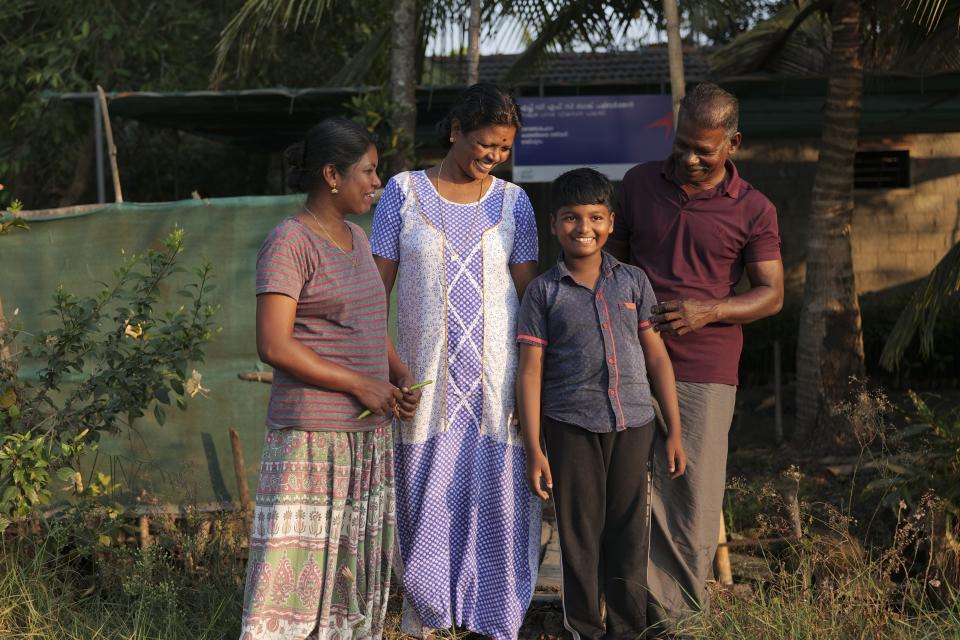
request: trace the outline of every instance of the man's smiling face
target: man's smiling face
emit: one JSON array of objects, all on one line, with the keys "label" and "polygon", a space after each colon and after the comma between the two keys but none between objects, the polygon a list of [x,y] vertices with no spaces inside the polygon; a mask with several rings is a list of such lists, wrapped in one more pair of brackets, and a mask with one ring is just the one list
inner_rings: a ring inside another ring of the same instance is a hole
[{"label": "man's smiling face", "polygon": [[681,117],[674,141],[672,154],[676,176],[680,183],[699,189],[705,189],[715,186],[721,182],[725,175],[724,163],[739,147],[741,136],[739,132],[731,136],[724,128],[706,128],[698,125],[692,119]]}]

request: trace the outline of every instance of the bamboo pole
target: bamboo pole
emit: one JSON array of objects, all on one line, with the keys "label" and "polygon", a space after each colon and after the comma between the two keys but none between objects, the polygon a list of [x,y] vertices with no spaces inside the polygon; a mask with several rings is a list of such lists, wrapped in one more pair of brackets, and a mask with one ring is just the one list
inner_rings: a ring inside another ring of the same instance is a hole
[{"label": "bamboo pole", "polygon": [[775,444],[780,445],[784,442],[783,425],[782,396],[782,372],[781,343],[777,338],[774,342],[774,382],[775,404],[774,426]]},{"label": "bamboo pole", "polygon": [[785,477],[780,480],[780,491],[783,502],[786,509],[791,526],[791,533],[795,539],[799,539],[803,536],[802,527],[802,520],[799,506],[798,493],[798,481],[789,477]]},{"label": "bamboo pole", "polygon": [[233,453],[234,467],[241,508],[245,514],[245,519],[248,529],[252,524],[252,511],[250,503],[250,495],[246,475],[246,471],[243,453],[238,433],[235,429],[230,428],[229,431],[232,449]]},{"label": "bamboo pole", "polygon": [[718,548],[736,549],[773,546],[774,545],[790,545],[797,542],[797,538],[786,536],[788,537],[782,537],[760,538],[756,538],[729,540],[725,543],[721,543]]},{"label": "bamboo pole", "polygon": [[18,215],[28,221],[33,220],[54,219],[89,212],[104,208],[102,204],[86,204],[82,205],[78,205],[48,209],[26,210],[21,211]]},{"label": "bamboo pole", "polygon": [[93,108],[96,171],[97,197],[97,203],[105,203],[105,181],[103,161],[104,157],[102,126],[103,122],[99,94],[93,101]]},{"label": "bamboo pole", "polygon": [[[231,513],[236,510],[236,505],[232,503],[209,502],[192,505],[182,505],[169,503],[163,504],[141,504],[131,505],[125,512],[125,516],[138,519],[140,515],[146,515],[151,517],[172,518],[176,520],[188,518],[194,513],[205,514],[216,514]],[[41,515],[45,519],[57,518],[66,510],[62,507],[44,510]]]},{"label": "bamboo pole", "polygon": [[123,203],[123,198],[118,168],[117,157],[117,151],[114,141],[105,92],[101,85],[97,84],[97,90],[105,132],[113,182],[116,203]]},{"label": "bamboo pole", "polygon": [[[0,299],[0,334],[3,334],[6,330],[7,326],[7,322],[3,310],[2,299]],[[9,350],[5,345],[0,348],[0,361],[6,361],[10,356]]]},{"label": "bamboo pole", "polygon": [[714,560],[714,567],[717,580],[721,585],[728,586],[733,584],[732,572],[725,528],[725,524],[722,510],[720,516],[718,541],[718,545]]},{"label": "bamboo pole", "polygon": [[149,516],[144,514],[139,516],[138,521],[138,529],[141,548],[146,549],[152,544],[152,541],[149,530],[149,522],[150,524]]},{"label": "bamboo pole", "polygon": [[257,371],[245,372],[238,373],[239,380],[259,382],[271,384],[273,380],[273,371],[267,371],[261,372]]}]

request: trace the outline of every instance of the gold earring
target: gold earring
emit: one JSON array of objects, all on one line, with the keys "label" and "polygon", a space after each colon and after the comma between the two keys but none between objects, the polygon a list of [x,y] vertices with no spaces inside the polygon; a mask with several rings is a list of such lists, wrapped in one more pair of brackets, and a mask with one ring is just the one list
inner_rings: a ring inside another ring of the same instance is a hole
[{"label": "gold earring", "polygon": [[333,194],[338,194],[339,192],[337,188],[336,183],[334,183],[331,187],[330,191],[332,195]]}]

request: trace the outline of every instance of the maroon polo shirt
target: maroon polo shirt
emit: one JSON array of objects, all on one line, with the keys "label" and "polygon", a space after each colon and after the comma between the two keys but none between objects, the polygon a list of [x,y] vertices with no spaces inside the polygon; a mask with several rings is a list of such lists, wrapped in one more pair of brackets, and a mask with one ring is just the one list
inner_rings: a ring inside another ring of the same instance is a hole
[{"label": "maroon polo shirt", "polygon": [[[645,270],[659,302],[682,298],[723,298],[732,296],[747,263],[780,259],[780,240],[775,207],[765,196],[740,177],[733,162],[727,161],[725,178],[717,187],[688,197],[675,177],[673,159],[660,162],[650,162],[634,166],[624,177],[614,231],[608,244],[614,255],[629,255],[629,262]],[[678,381],[737,385],[739,360],[743,341],[741,327],[735,324],[711,323],[697,331],[678,337],[663,335]]]}]

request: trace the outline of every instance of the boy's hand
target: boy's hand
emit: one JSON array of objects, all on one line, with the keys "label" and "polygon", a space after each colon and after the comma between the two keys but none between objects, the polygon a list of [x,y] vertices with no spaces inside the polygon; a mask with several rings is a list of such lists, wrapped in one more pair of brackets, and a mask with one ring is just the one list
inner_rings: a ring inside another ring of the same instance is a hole
[{"label": "boy's hand", "polygon": [[527,477],[528,483],[533,493],[545,501],[549,500],[549,495],[542,486],[541,479],[548,489],[552,489],[552,476],[547,458],[541,451],[534,452],[529,452],[527,456]]},{"label": "boy's hand", "polygon": [[666,450],[667,466],[671,479],[675,479],[685,474],[686,464],[686,457],[680,436],[671,436],[667,438],[665,446]]}]

